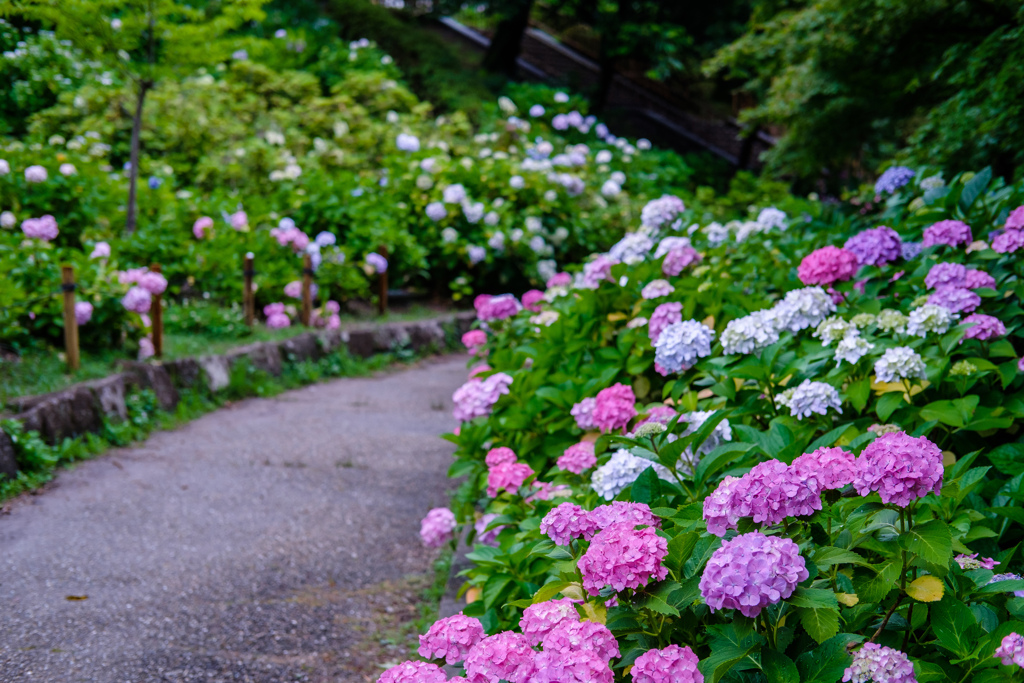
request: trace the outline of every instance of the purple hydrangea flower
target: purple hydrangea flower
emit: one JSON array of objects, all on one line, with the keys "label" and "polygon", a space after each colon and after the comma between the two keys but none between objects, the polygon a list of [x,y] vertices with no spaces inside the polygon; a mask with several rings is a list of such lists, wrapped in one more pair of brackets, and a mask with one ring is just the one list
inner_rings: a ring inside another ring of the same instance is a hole
[{"label": "purple hydrangea flower", "polygon": [[592,595],[598,595],[605,586],[611,586],[617,592],[628,588],[635,589],[651,580],[662,581],[667,575],[668,569],[661,564],[667,554],[667,540],[659,536],[654,528],[635,529],[632,522],[622,522],[610,526],[597,534],[578,564],[583,577],[583,587]]},{"label": "purple hydrangea flower", "polygon": [[751,517],[756,524],[776,524],[791,516],[796,517],[809,515],[821,508],[821,482],[815,478],[804,478],[793,468],[778,460],[768,460],[757,465],[739,479],[723,481],[719,488],[726,487],[722,494],[717,491],[705,501],[704,512],[709,532],[716,535],[724,535],[726,529],[735,527],[740,518]]},{"label": "purple hydrangea flower", "polygon": [[484,638],[473,647],[466,656],[464,666],[468,679],[474,683],[499,683],[502,679],[514,683],[525,683],[534,670],[533,661],[535,654],[527,637],[521,634],[508,631]]},{"label": "purple hydrangea flower", "polygon": [[449,617],[438,620],[428,629],[427,633],[419,637],[419,654],[428,659],[445,659],[447,664],[452,665],[463,660],[470,649],[486,636],[481,622],[477,619],[460,614]]},{"label": "purple hydrangea flower", "polygon": [[670,325],[683,321],[681,316],[682,306],[681,302],[667,302],[656,307],[649,320],[648,325],[648,332],[650,340],[653,342],[657,341],[662,331]]},{"label": "purple hydrangea flower", "polygon": [[1005,336],[1007,332],[1005,325],[996,317],[983,314],[972,314],[964,319],[962,323],[974,325],[964,333],[964,339],[977,339],[983,341],[997,337]]},{"label": "purple hydrangea flower", "polygon": [[[1011,573],[995,574],[988,583],[990,584],[1001,581],[1021,580],[1024,579],[1021,575]],[[1015,597],[1024,597],[1024,590],[1017,590],[1012,592]]]},{"label": "purple hydrangea flower", "polygon": [[432,548],[441,547],[450,540],[457,525],[454,513],[446,507],[432,508],[421,522],[420,536],[425,546]]},{"label": "purple hydrangea flower", "polygon": [[972,312],[981,304],[981,296],[968,289],[952,285],[945,285],[940,287],[928,297],[928,303],[935,304],[948,309],[953,313]]},{"label": "purple hydrangea flower", "polygon": [[790,597],[799,583],[808,578],[805,560],[800,554],[797,544],[788,538],[770,537],[757,531],[738,536],[724,543],[709,559],[699,583],[701,593],[712,612],[724,609],[737,609],[747,617],[756,617],[764,607]]},{"label": "purple hydrangea flower", "polygon": [[838,447],[822,447],[808,454],[801,455],[793,461],[791,467],[796,476],[805,480],[815,479],[822,490],[831,490],[840,489],[853,481],[856,475],[856,458],[853,453]]},{"label": "purple hydrangea flower", "polygon": [[992,248],[998,253],[1013,253],[1024,247],[1024,230],[1006,230],[996,237],[992,243]]},{"label": "purple hydrangea flower", "polygon": [[693,366],[697,360],[711,354],[711,344],[715,336],[714,330],[693,319],[669,325],[663,329],[654,344],[656,362],[668,373],[682,372]]},{"label": "purple hydrangea flower", "polygon": [[970,226],[958,220],[942,220],[926,228],[923,234],[922,246],[927,247],[935,245],[942,245],[954,247],[969,244],[972,240],[972,232]]},{"label": "purple hydrangea flower", "polygon": [[152,302],[152,295],[148,290],[140,286],[132,286],[122,300],[122,304],[124,308],[135,313],[144,314],[149,312]]},{"label": "purple hydrangea flower", "polygon": [[995,651],[993,655],[1001,660],[1002,664],[1007,666],[1014,664],[1024,669],[1024,636],[1014,632],[1003,638],[1000,645]]},{"label": "purple hydrangea flower", "polygon": [[74,310],[75,319],[78,325],[84,325],[90,321],[94,310],[93,305],[88,302],[80,301],[75,303]]},{"label": "purple hydrangea flower", "polygon": [[855,653],[851,666],[845,670],[842,683],[916,683],[913,665],[903,652],[875,643],[868,643]]},{"label": "purple hydrangea flower", "polygon": [[570,412],[576,421],[578,427],[585,431],[596,429],[596,425],[593,418],[593,413],[596,406],[596,398],[590,397],[583,399],[574,405]]},{"label": "purple hydrangea flower", "polygon": [[587,512],[579,506],[568,501],[559,505],[547,513],[540,523],[540,533],[547,535],[556,545],[568,546],[573,538],[590,538],[598,529],[597,525]]},{"label": "purple hydrangea flower", "polygon": [[458,389],[453,395],[454,406],[453,415],[459,421],[468,421],[478,417],[489,415],[500,396],[509,393],[509,386],[514,379],[505,373],[497,373],[484,379],[472,378]]},{"label": "purple hydrangea flower", "polygon": [[902,242],[900,255],[903,260],[912,260],[918,257],[923,249],[921,242]]},{"label": "purple hydrangea flower", "polygon": [[648,202],[641,211],[641,224],[653,228],[658,228],[675,220],[677,216],[685,210],[684,202],[677,197],[670,195],[664,195],[659,198]]},{"label": "purple hydrangea flower", "polygon": [[938,263],[931,268],[925,278],[925,285],[930,289],[935,289],[941,286],[949,286],[964,287],[966,282],[967,273],[967,269],[964,265],[956,263]]},{"label": "purple hydrangea flower", "polygon": [[993,276],[984,271],[973,269],[967,269],[964,286],[969,289],[987,288],[996,289],[996,282]]},{"label": "purple hydrangea flower", "polygon": [[592,442],[584,441],[573,445],[566,449],[557,461],[557,466],[561,469],[571,472],[575,474],[580,474],[584,471],[592,467],[596,464],[595,448]]},{"label": "purple hydrangea flower", "polygon": [[634,683],[704,683],[704,677],[698,668],[699,660],[695,654],[690,648],[673,644],[661,649],[649,650],[635,660],[631,673]]},{"label": "purple hydrangea flower", "polygon": [[857,460],[857,474],[852,484],[859,494],[865,496],[874,491],[879,492],[883,503],[894,503],[901,507],[906,507],[914,500],[933,492],[938,496],[941,492],[943,476],[942,453],[939,448],[925,437],[913,438],[902,431],[884,434],[867,446]]},{"label": "purple hydrangea flower", "polygon": [[902,251],[902,243],[900,237],[892,228],[885,226],[880,226],[875,228],[862,231],[847,240],[843,248],[855,255],[859,266],[870,265],[881,267],[901,257]]},{"label": "purple hydrangea flower", "polygon": [[665,255],[662,265],[662,273],[667,276],[677,276],[686,268],[702,260],[702,255],[691,246],[687,245],[670,249]]},{"label": "purple hydrangea flower", "polygon": [[666,280],[662,279],[656,279],[647,284],[641,291],[641,295],[643,299],[647,300],[659,298],[672,294],[676,289]]},{"label": "purple hydrangea flower", "polygon": [[915,175],[914,171],[906,167],[900,166],[892,166],[884,171],[880,177],[876,181],[874,188],[876,194],[893,193],[910,182],[911,178]]},{"label": "purple hydrangea flower", "polygon": [[579,615],[572,599],[567,598],[556,600],[551,600],[531,605],[525,609],[519,624],[523,634],[529,638],[533,645],[540,644],[544,637],[554,629],[568,623],[581,621]]},{"label": "purple hydrangea flower", "polygon": [[506,525],[501,525],[491,529],[487,529],[491,524],[499,515],[495,513],[489,513],[481,516],[474,524],[474,528],[476,535],[475,541],[476,543],[493,547],[498,547],[497,537]]}]

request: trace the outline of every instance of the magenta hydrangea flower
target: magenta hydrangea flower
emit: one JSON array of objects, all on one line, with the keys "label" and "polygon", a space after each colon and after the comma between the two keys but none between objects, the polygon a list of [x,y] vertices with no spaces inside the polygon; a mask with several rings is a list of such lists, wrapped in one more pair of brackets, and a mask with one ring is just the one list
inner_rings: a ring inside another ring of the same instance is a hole
[{"label": "magenta hydrangea flower", "polygon": [[196,220],[193,225],[193,233],[196,239],[204,239],[207,230],[213,228],[214,224],[214,220],[208,216],[203,216]]},{"label": "magenta hydrangea flower", "polygon": [[478,348],[484,346],[487,342],[487,334],[482,330],[471,330],[462,335],[461,340],[465,347],[476,355]]},{"label": "magenta hydrangea flower", "polygon": [[472,647],[466,656],[464,664],[467,678],[471,683],[498,683],[503,680],[513,683],[525,683],[534,670],[533,662],[535,654],[527,637],[521,634],[507,631],[485,638]]},{"label": "magenta hydrangea flower", "polygon": [[514,494],[519,488],[534,472],[530,466],[524,463],[513,463],[501,463],[489,469],[487,481],[488,485],[487,496],[496,497],[500,491],[504,490]]},{"label": "magenta hydrangea flower", "polygon": [[577,474],[581,474],[586,470],[596,465],[595,447],[592,442],[584,441],[573,445],[566,449],[557,461],[557,466],[561,469]]},{"label": "magenta hydrangea flower", "polygon": [[998,253],[1013,253],[1024,247],[1024,230],[1006,230],[1000,234],[992,241],[992,249]]},{"label": "magenta hydrangea flower", "polygon": [[682,304],[679,302],[670,302],[659,305],[654,310],[648,322],[648,332],[650,340],[653,342],[657,340],[664,329],[671,325],[682,321]]},{"label": "magenta hydrangea flower", "polygon": [[550,652],[541,652],[536,655],[533,672],[526,683],[613,683],[614,675],[607,662],[588,649],[566,653]]},{"label": "magenta hydrangea flower", "polygon": [[583,587],[592,595],[598,595],[605,586],[611,586],[616,592],[628,588],[635,589],[651,580],[662,581],[667,575],[667,568],[661,564],[667,554],[667,540],[657,535],[653,526],[635,530],[633,522],[613,524],[596,535],[585,554],[577,563],[583,577]]},{"label": "magenta hydrangea flower", "polygon": [[457,525],[454,513],[446,507],[432,508],[421,522],[420,536],[425,546],[432,548],[441,547],[450,540]]},{"label": "magenta hydrangea flower", "polygon": [[736,529],[740,518],[736,507],[733,503],[734,496],[738,493],[745,490],[745,483],[740,478],[726,476],[715,490],[703,502],[703,516],[707,525],[708,532],[719,537],[723,537],[728,529]]},{"label": "magenta hydrangea flower", "polygon": [[546,634],[542,640],[542,647],[545,652],[554,653],[561,653],[564,657],[574,652],[587,651],[592,651],[601,659],[606,662],[613,658],[618,658],[620,654],[617,642],[610,630],[605,625],[592,621],[567,620],[561,623]]},{"label": "magenta hydrangea flower", "polygon": [[550,631],[567,623],[580,621],[580,617],[572,599],[568,598],[550,600],[532,605],[525,609],[519,624],[523,634],[529,638],[532,644],[538,645]]},{"label": "magenta hydrangea flower", "polygon": [[846,241],[843,248],[854,254],[859,266],[869,265],[881,267],[900,258],[902,250],[902,242],[899,236],[892,228],[885,226],[880,226],[875,228],[862,231]]},{"label": "magenta hydrangea flower", "polygon": [[756,617],[764,607],[790,597],[799,583],[808,578],[805,560],[800,554],[797,544],[788,538],[770,537],[758,532],[750,532],[724,542],[709,559],[699,583],[701,593],[712,612],[725,609],[737,609],[747,617]]},{"label": "magenta hydrangea flower", "polygon": [[965,281],[963,286],[969,289],[987,288],[996,289],[996,282],[994,277],[984,271],[973,269],[968,269],[966,274]]},{"label": "magenta hydrangea flower", "polygon": [[745,482],[745,487],[739,488],[733,498],[734,504],[740,517],[751,517],[756,524],[776,524],[788,517],[796,517],[809,515],[821,509],[820,482],[814,479],[805,480],[794,470],[781,461],[775,460],[768,460],[757,465],[740,479]]},{"label": "magenta hydrangea flower", "polygon": [[437,665],[425,662],[413,661],[407,661],[387,670],[377,679],[377,683],[446,683],[447,677],[444,672]]},{"label": "magenta hydrangea flower", "polygon": [[874,491],[879,492],[883,503],[893,503],[905,508],[912,501],[933,492],[940,495],[943,477],[942,454],[939,448],[925,437],[913,438],[903,432],[892,432],[883,435],[867,446],[857,460],[857,475],[852,483],[859,494],[865,496]]},{"label": "magenta hydrangea flower", "polygon": [[[511,294],[500,295],[489,297],[483,301],[483,305],[477,307],[477,311],[478,319],[485,322],[502,320],[516,315],[521,308],[519,301]],[[476,300],[480,300],[479,296]]]},{"label": "magenta hydrangea flower", "polygon": [[474,377],[460,387],[453,395],[454,406],[453,415],[459,422],[472,420],[477,417],[489,415],[500,396],[509,393],[509,386],[514,379],[505,373],[497,373],[483,379]]},{"label": "magenta hydrangea flower", "polygon": [[635,394],[630,386],[621,383],[617,383],[612,386],[602,390],[597,394],[593,415],[594,425],[603,432],[607,432],[626,428],[631,419],[637,415]]},{"label": "magenta hydrangea flower", "polygon": [[699,659],[690,648],[673,644],[661,649],[655,649],[647,651],[635,660],[631,673],[634,683],[703,683],[704,678],[698,667]]},{"label": "magenta hydrangea flower", "polygon": [[1005,336],[1007,332],[1005,325],[996,317],[983,314],[979,314],[975,313],[963,319],[962,324],[973,324],[971,328],[967,329],[964,335],[964,339],[976,339],[984,341],[992,338]]},{"label": "magenta hydrangea flower", "polygon": [[532,312],[540,312],[541,308],[540,304],[544,299],[544,293],[535,289],[531,289],[524,293],[522,297],[522,306]]},{"label": "magenta hydrangea flower", "polygon": [[793,461],[791,468],[797,477],[807,480],[815,479],[822,490],[831,490],[840,489],[853,481],[856,475],[856,458],[853,453],[838,447],[821,447],[813,452],[799,456]]},{"label": "magenta hydrangea flower", "polygon": [[463,660],[470,649],[486,636],[481,621],[461,614],[457,614],[437,621],[428,630],[426,634],[419,636],[419,655],[428,659],[444,659],[449,666]]},{"label": "magenta hydrangea flower", "polygon": [[1014,664],[1024,669],[1024,636],[1014,632],[1003,638],[1000,645],[995,651],[993,656],[1000,659],[1003,665],[1007,666]]},{"label": "magenta hydrangea flower", "polygon": [[80,301],[75,303],[74,310],[75,319],[78,325],[85,325],[90,321],[94,310],[93,305],[88,302]]},{"label": "magenta hydrangea flower", "polygon": [[924,230],[922,242],[923,248],[935,245],[944,245],[954,247],[969,244],[972,240],[971,227],[959,220],[944,220],[933,224]]},{"label": "magenta hydrangea flower", "polygon": [[597,529],[602,530],[618,523],[629,523],[633,525],[643,525],[660,528],[662,520],[654,514],[648,505],[641,503],[616,501],[598,507],[589,512],[589,518]]},{"label": "magenta hydrangea flower", "polygon": [[702,258],[700,253],[690,246],[679,246],[668,251],[665,255],[662,265],[662,273],[667,276],[677,277],[684,269],[699,262]]},{"label": "magenta hydrangea flower", "polygon": [[843,683],[916,683],[913,665],[903,652],[875,643],[867,643],[854,654],[853,663],[844,671]]},{"label": "magenta hydrangea flower", "polygon": [[570,273],[566,272],[559,272],[549,278],[545,284],[548,289],[555,287],[564,287],[569,286],[572,282],[572,277]]},{"label": "magenta hydrangea flower", "polygon": [[981,304],[981,297],[972,291],[962,287],[946,285],[948,286],[941,286],[929,296],[928,303],[939,305],[949,310],[953,313],[972,312]]},{"label": "magenta hydrangea flower", "polygon": [[517,459],[515,452],[511,449],[506,447],[498,447],[490,450],[485,457],[485,464],[490,468],[503,464],[510,463],[515,463]]},{"label": "magenta hydrangea flower", "polygon": [[931,268],[925,278],[925,285],[930,289],[935,289],[941,286],[949,286],[964,287],[966,282],[967,273],[967,269],[964,265],[956,263],[938,263]]},{"label": "magenta hydrangea flower", "polygon": [[598,529],[597,525],[588,512],[579,506],[569,502],[565,502],[550,510],[540,522],[540,533],[547,535],[556,545],[568,546],[573,538],[590,538]]},{"label": "magenta hydrangea flower", "polygon": [[798,278],[806,285],[831,285],[836,282],[849,280],[857,270],[858,264],[857,256],[852,252],[831,245],[816,250],[804,257],[797,269]]},{"label": "magenta hydrangea flower", "polygon": [[152,296],[150,292],[144,288],[138,285],[131,287],[122,300],[122,304],[124,308],[135,313],[144,314],[149,312],[152,302]]},{"label": "magenta hydrangea flower", "polygon": [[1001,563],[991,558],[986,558],[978,559],[979,552],[970,555],[962,554],[957,555],[954,559],[963,570],[984,569],[992,570],[995,566]]},{"label": "magenta hydrangea flower", "polygon": [[593,418],[593,413],[596,406],[596,398],[588,397],[575,404],[569,412],[574,418],[578,427],[585,431],[596,429],[596,425]]}]

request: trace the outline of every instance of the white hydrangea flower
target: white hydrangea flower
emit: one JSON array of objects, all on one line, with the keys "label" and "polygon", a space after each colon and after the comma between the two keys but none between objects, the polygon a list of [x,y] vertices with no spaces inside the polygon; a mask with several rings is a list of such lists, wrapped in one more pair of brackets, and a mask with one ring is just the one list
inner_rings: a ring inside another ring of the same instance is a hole
[{"label": "white hydrangea flower", "polygon": [[606,500],[612,500],[623,490],[629,486],[649,467],[654,467],[659,477],[668,478],[668,471],[661,465],[637,456],[624,449],[619,449],[614,453],[609,461],[596,469],[592,476],[591,487],[600,496]]},{"label": "white hydrangea flower", "polygon": [[[729,419],[724,419],[719,423],[705,441],[698,448],[695,455],[692,448],[686,448],[677,464],[677,470],[690,475],[702,457],[708,454],[724,443],[732,441],[733,436]],[[683,437],[694,433],[711,417],[718,411],[694,411],[687,414],[680,419],[679,424],[685,423],[687,424]],[[675,441],[671,434],[668,441]]]},{"label": "white hydrangea flower", "polygon": [[550,326],[559,319],[559,314],[557,311],[549,310],[545,310],[538,314],[531,317],[530,322],[535,325]]},{"label": "white hydrangea flower", "polygon": [[545,282],[554,276],[558,271],[557,263],[553,260],[549,259],[539,260],[536,265],[539,278]]},{"label": "white hydrangea flower", "polygon": [[815,286],[789,291],[784,299],[773,307],[775,312],[777,326],[779,330],[787,330],[794,333],[810,327],[815,327],[829,315],[836,311],[836,307],[831,298],[821,287]]},{"label": "white hydrangea flower", "polygon": [[774,207],[768,207],[761,210],[756,220],[762,232],[767,232],[773,228],[777,228],[781,231],[785,231],[787,227],[787,215],[782,211]]},{"label": "white hydrangea flower", "polygon": [[467,197],[466,191],[463,185],[459,184],[454,184],[446,187],[443,192],[443,201],[447,204],[458,204],[463,202]]},{"label": "white hydrangea flower", "polygon": [[536,233],[541,231],[543,227],[542,220],[538,217],[534,216],[530,216],[525,219],[526,230],[532,233]]},{"label": "white hydrangea flower", "polygon": [[606,164],[611,162],[613,158],[612,152],[608,150],[599,150],[595,156],[595,162],[599,164]]},{"label": "white hydrangea flower", "polygon": [[735,238],[737,243],[742,243],[747,240],[750,236],[761,232],[761,225],[755,221],[746,221],[739,224],[736,228],[736,233]]},{"label": "white hydrangea flower", "polygon": [[948,308],[934,304],[926,304],[911,311],[908,318],[906,332],[911,335],[921,337],[926,337],[928,333],[941,334],[946,332],[956,317]]},{"label": "white hydrangea flower", "polygon": [[692,246],[691,240],[687,237],[675,236],[669,236],[661,239],[655,251],[654,256],[655,259],[660,258],[671,251]]},{"label": "white hydrangea flower", "polygon": [[496,251],[500,251],[504,250],[505,244],[505,235],[501,232],[495,232],[488,240],[488,246],[489,246]]},{"label": "white hydrangea flower", "polygon": [[409,152],[418,152],[420,149],[420,140],[414,135],[402,133],[397,136],[396,141],[396,146],[399,150]]},{"label": "white hydrangea flower", "polygon": [[481,202],[475,202],[465,201],[462,205],[464,216],[469,223],[474,224],[481,220],[485,211],[485,205]]},{"label": "white hydrangea flower", "polygon": [[892,309],[885,309],[877,315],[875,322],[878,328],[883,331],[897,333],[901,334],[905,333],[908,320],[907,316],[903,315],[900,311]]},{"label": "white hydrangea flower", "polygon": [[833,409],[842,414],[841,401],[837,390],[832,386],[824,382],[805,380],[795,388],[788,389],[776,397],[776,404],[786,407],[790,410],[790,415],[799,419],[803,419],[813,414],[826,415],[829,409]]},{"label": "white hydrangea flower", "polygon": [[615,260],[631,265],[643,262],[646,258],[653,246],[653,242],[649,237],[636,233],[627,233],[620,241],[613,246],[609,252],[609,256]]},{"label": "white hydrangea flower", "polygon": [[549,190],[544,193],[545,200],[551,203],[555,202],[558,198],[558,193],[554,190]]},{"label": "white hydrangea flower", "polygon": [[693,366],[699,358],[705,357],[711,354],[711,344],[715,336],[715,331],[693,319],[669,325],[662,331],[654,344],[656,355],[656,361],[666,372],[673,373],[681,372]]},{"label": "white hydrangea flower", "polygon": [[645,317],[637,317],[630,320],[626,325],[626,329],[633,329],[645,327],[648,325],[648,319]]},{"label": "white hydrangea flower", "polygon": [[896,382],[906,379],[921,379],[925,377],[926,367],[922,357],[915,351],[908,347],[901,346],[887,349],[881,358],[874,365],[875,376],[878,382]]},{"label": "white hydrangea flower", "polygon": [[779,334],[772,309],[764,309],[731,321],[727,325],[721,336],[721,343],[726,354],[749,354],[778,342]]},{"label": "white hydrangea flower", "polygon": [[474,265],[481,262],[486,259],[486,249],[483,247],[475,245],[471,245],[467,247],[467,254],[472,265]]},{"label": "white hydrangea flower", "polygon": [[819,324],[812,336],[822,340],[822,346],[828,346],[834,341],[839,341],[843,339],[852,328],[851,324],[839,316],[831,316]]},{"label": "white hydrangea flower", "polygon": [[855,364],[876,346],[860,336],[856,330],[853,330],[841,340],[837,346],[834,358],[840,366],[844,361],[851,364]]},{"label": "white hydrangea flower", "polygon": [[500,216],[497,212],[491,211],[484,215],[484,221],[486,225],[491,226],[497,225],[500,221]]},{"label": "white hydrangea flower", "polygon": [[728,240],[730,232],[728,228],[717,222],[713,222],[705,227],[704,231],[711,246],[716,247],[722,245]]},{"label": "white hydrangea flower", "polygon": [[614,197],[621,193],[621,188],[618,184],[611,180],[607,180],[601,187],[601,194],[606,197]]},{"label": "white hydrangea flower", "polygon": [[459,234],[457,230],[451,227],[447,227],[442,230],[441,235],[443,243],[449,244],[456,242],[459,238]]}]

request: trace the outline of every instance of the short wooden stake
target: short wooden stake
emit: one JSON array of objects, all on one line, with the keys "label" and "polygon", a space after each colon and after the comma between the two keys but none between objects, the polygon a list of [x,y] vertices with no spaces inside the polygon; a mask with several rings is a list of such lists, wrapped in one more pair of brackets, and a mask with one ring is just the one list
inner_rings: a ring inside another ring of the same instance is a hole
[{"label": "short wooden stake", "polygon": [[[387,314],[388,304],[388,272],[386,268],[383,272],[379,273],[379,288],[378,307],[379,313],[382,317]],[[384,245],[378,248],[378,252],[387,262],[388,256],[388,249]]]},{"label": "short wooden stake", "polygon": [[65,264],[62,268],[62,281],[65,351],[66,363],[69,371],[75,371],[79,369],[80,365],[79,334],[75,308],[76,299],[73,267]]},{"label": "short wooden stake", "polygon": [[254,254],[250,252],[245,255],[243,274],[244,281],[243,290],[243,303],[245,322],[247,326],[252,327],[255,319],[255,305],[253,288],[254,268]]},{"label": "short wooden stake", "polygon": [[313,272],[311,256],[306,253],[303,258],[302,297],[302,304],[300,320],[303,325],[308,327],[311,321],[312,305],[312,282]]},{"label": "short wooden stake", "polygon": [[[152,338],[155,358],[161,358],[163,353],[163,332],[162,309],[162,294],[156,294],[152,297],[150,313],[152,328]],[[161,266],[158,264],[151,264],[150,271],[156,273],[161,273]]]}]

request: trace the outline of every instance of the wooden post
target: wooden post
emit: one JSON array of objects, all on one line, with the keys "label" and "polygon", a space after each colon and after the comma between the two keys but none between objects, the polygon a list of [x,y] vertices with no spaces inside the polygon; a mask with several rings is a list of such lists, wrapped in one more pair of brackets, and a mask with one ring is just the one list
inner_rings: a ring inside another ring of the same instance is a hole
[{"label": "wooden post", "polygon": [[[152,298],[150,313],[152,328],[152,336],[154,351],[154,357],[161,358],[163,351],[163,332],[162,309],[162,294],[155,294]],[[161,273],[161,266],[158,264],[151,264],[150,271],[156,273]]]},{"label": "wooden post", "polygon": [[77,320],[75,312],[75,286],[73,268],[69,265],[62,265],[62,277],[64,329],[66,363],[69,371],[75,371],[79,369],[80,365],[79,338]]},{"label": "wooden post", "polygon": [[[381,316],[386,315],[388,306],[388,269],[379,274],[379,288],[378,309]],[[388,258],[388,250],[386,246],[380,246],[378,252],[386,261]]]},{"label": "wooden post", "polygon": [[253,287],[254,267],[254,254],[250,252],[245,255],[243,274],[244,281],[243,290],[243,303],[245,322],[248,327],[252,327],[254,323],[255,313],[255,307]]},{"label": "wooden post", "polygon": [[302,305],[300,318],[301,324],[308,327],[311,321],[312,305],[312,277],[314,272],[312,266],[311,255],[305,254],[303,258],[302,297]]}]

